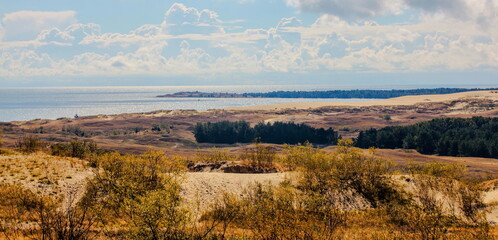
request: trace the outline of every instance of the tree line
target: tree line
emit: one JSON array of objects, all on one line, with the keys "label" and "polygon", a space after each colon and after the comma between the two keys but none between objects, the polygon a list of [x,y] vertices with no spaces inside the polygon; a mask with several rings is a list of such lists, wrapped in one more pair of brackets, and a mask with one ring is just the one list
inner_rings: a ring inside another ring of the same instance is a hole
[{"label": "tree line", "polygon": [[474,88],[437,88],[433,89],[416,89],[402,90],[398,89],[386,90],[341,90],[319,91],[276,91],[264,93],[245,93],[241,95],[244,97],[279,98],[345,98],[343,99],[352,98],[363,98],[384,99],[404,96],[413,95],[424,95],[443,94],[447,94],[471,91],[488,90],[498,90],[498,88],[488,88],[484,89]]},{"label": "tree line", "polygon": [[419,152],[425,154],[436,154],[444,156],[479,157],[485,157],[498,158],[498,118],[478,117],[471,118],[451,118],[437,119],[408,126],[392,126],[383,128],[378,130],[373,128],[365,131],[361,131],[355,142],[356,147],[367,148],[372,147],[393,149],[397,148],[410,149],[415,149]]},{"label": "tree line", "polygon": [[253,127],[246,121],[238,121],[234,122],[226,121],[211,123],[212,122],[203,123],[197,123],[194,129],[194,134],[198,143],[223,143],[227,144],[240,143],[248,143],[257,140],[264,143],[287,144],[295,144],[308,142],[318,144],[336,144],[340,137],[337,132],[330,128],[326,129],[322,128],[314,128],[305,124],[298,124],[291,122],[286,123],[282,122],[268,123],[264,123],[260,122]]}]

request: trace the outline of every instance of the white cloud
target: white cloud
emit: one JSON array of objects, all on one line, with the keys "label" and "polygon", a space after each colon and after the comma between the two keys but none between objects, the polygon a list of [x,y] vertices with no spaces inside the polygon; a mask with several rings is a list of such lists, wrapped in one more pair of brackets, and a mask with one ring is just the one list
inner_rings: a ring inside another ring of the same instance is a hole
[{"label": "white cloud", "polygon": [[55,28],[44,30],[38,35],[37,40],[44,42],[70,42],[77,43],[81,41],[87,37],[92,37],[99,36],[101,33],[100,26],[96,24],[90,23],[88,24],[74,24],[69,26],[62,31],[57,28]]},{"label": "white cloud", "polygon": [[285,0],[288,5],[297,8],[302,11],[334,15],[343,19],[352,20],[364,19],[387,15],[400,15],[408,9],[413,9],[420,10],[423,14],[432,15],[443,15],[444,18],[452,18],[463,21],[473,21],[484,27],[488,28],[496,25],[498,17],[498,0],[351,0],[347,1],[339,0]]},{"label": "white cloud", "polygon": [[52,12],[22,11],[18,11],[20,12],[6,13],[2,19],[2,24],[4,28],[4,41],[21,41],[32,40],[44,30],[52,28],[57,28],[62,29],[77,22],[76,17],[76,12],[72,11]]},{"label": "white cloud", "polygon": [[[108,32],[103,34],[98,24],[71,24],[64,27],[54,26],[49,27],[27,41],[0,42],[0,76],[105,76],[132,75],[217,77],[221,75],[242,73],[261,74],[274,72],[295,73],[311,73],[316,71],[333,72],[399,72],[462,71],[478,69],[482,67],[498,70],[498,29],[481,28],[478,19],[487,4],[473,5],[466,19],[454,19],[454,14],[440,10],[429,10],[429,5],[411,6],[423,9],[424,13],[415,22],[402,24],[380,24],[373,21],[352,21],[329,14],[322,14],[312,25],[306,25],[296,17],[283,18],[270,29],[244,29],[226,32],[218,15],[214,11],[189,8],[182,4],[174,4],[164,15],[164,21],[153,24],[144,25],[126,34]],[[353,0],[352,5],[367,2]],[[362,8],[350,6],[354,11]],[[398,10],[388,10],[392,15]],[[384,13],[379,11],[374,14]]]},{"label": "white cloud", "polygon": [[170,8],[164,15],[164,20],[162,24],[164,28],[165,32],[175,35],[184,34],[200,34],[223,33],[224,31],[221,25],[221,20],[218,19],[218,14],[213,11],[205,9],[203,10],[199,10],[195,8],[191,8],[187,7],[183,4],[179,3],[174,3]]},{"label": "white cloud", "polygon": [[314,12],[330,14],[346,19],[365,18],[375,17],[376,16],[390,14],[399,14],[402,12],[403,0],[351,0],[347,1],[339,0],[286,0],[286,3],[291,6],[298,8],[304,11]]}]

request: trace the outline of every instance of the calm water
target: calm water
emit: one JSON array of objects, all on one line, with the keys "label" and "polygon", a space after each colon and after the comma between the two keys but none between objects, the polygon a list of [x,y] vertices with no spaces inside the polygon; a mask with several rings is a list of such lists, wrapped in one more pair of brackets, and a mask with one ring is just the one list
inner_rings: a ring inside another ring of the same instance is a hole
[{"label": "calm water", "polygon": [[[228,107],[247,106],[294,102],[352,101],[364,101],[369,99],[303,99],[253,98],[219,99],[209,98],[205,99],[189,98],[156,98],[157,95],[186,91],[221,92],[232,92],[236,93],[253,92],[265,92],[282,90],[286,91],[301,90],[365,89],[410,89],[426,87],[430,88],[442,86],[416,86],[412,85],[386,86],[302,86],[283,86],[187,86],[159,87],[84,87],[62,88],[0,88],[0,121],[30,120],[39,118],[46,119],[54,119],[62,117],[72,117],[76,114],[83,116],[87,115],[133,113],[160,110],[190,109],[201,110],[216,109]],[[462,87],[476,87],[474,86],[458,86]]]},{"label": "calm water", "polygon": [[[30,120],[39,118],[46,119],[55,119],[61,117],[72,117],[76,114],[82,116],[89,115],[145,112],[157,110],[164,110],[187,109],[203,110],[242,106],[248,106],[292,102],[311,102],[332,101],[332,99],[279,99],[273,98],[267,99],[259,98],[255,99],[243,98],[229,99],[225,98],[219,99],[210,98],[206,99],[188,98],[157,98],[158,95],[183,91],[226,92],[234,92],[238,93],[249,92],[264,92],[276,90],[321,90],[332,89],[331,87],[275,86],[191,86],[187,87],[89,87],[67,88],[0,88],[0,121],[7,121]],[[336,101],[360,101],[357,99],[339,99]]]}]

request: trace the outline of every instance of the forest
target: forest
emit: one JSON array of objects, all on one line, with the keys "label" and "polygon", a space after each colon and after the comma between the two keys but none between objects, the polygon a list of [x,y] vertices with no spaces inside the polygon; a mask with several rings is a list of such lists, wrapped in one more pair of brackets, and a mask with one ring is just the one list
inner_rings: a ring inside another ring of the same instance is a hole
[{"label": "forest", "polygon": [[276,91],[265,93],[247,93],[241,94],[245,97],[279,98],[349,98],[363,98],[384,99],[404,96],[413,95],[424,95],[447,94],[471,91],[488,90],[498,90],[494,88],[483,89],[473,88],[470,89],[466,88],[437,88],[433,89],[417,89],[401,90],[397,89],[387,90],[341,90],[319,91]]},{"label": "forest", "polygon": [[386,90],[362,90],[358,89],[354,90],[340,90],[318,91],[277,91],[262,93],[240,93],[206,92],[201,92],[197,91],[191,92],[179,92],[171,94],[160,95],[156,97],[175,98],[335,98],[346,99],[353,98],[376,99],[385,99],[404,96],[415,95],[425,95],[448,94],[472,91],[494,90],[498,90],[498,88],[488,88],[484,89],[480,88],[436,88],[432,89],[414,89],[402,90],[398,89]]},{"label": "forest", "polygon": [[395,149],[395,148],[414,149],[423,154],[436,154],[444,156],[477,157],[498,158],[498,118],[474,117],[469,119],[459,118],[451,118],[437,119],[408,126],[392,126],[379,129],[371,129],[361,132],[355,142],[356,147],[367,148],[371,147]]},{"label": "forest", "polygon": [[254,127],[250,127],[249,123],[245,121],[229,122],[231,121],[223,121],[214,123],[209,122],[205,123],[197,123],[194,130],[194,134],[198,143],[223,143],[227,144],[240,143],[249,143],[256,140],[264,143],[289,144],[293,144],[309,142],[316,144],[336,144],[339,137],[338,133],[331,128],[327,129],[321,128],[317,129],[305,124],[297,124],[292,122],[286,123],[282,122],[268,123],[257,123]]}]

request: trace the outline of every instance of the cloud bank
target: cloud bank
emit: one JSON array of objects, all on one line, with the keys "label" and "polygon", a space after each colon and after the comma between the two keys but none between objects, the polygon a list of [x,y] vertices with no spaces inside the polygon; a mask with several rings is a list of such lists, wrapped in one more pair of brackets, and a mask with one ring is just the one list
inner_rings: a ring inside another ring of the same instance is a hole
[{"label": "cloud bank", "polygon": [[[497,0],[472,1],[468,0],[393,0],[351,0],[346,5],[337,0],[287,0],[287,4],[302,10],[322,13],[314,23],[306,25],[297,17],[283,18],[271,28],[227,30],[222,16],[212,10],[191,8],[177,2],[165,11],[162,22],[144,25],[125,34],[108,32],[103,32],[97,23],[81,23],[77,21],[75,12],[18,12],[6,14],[2,19],[0,34],[0,77],[67,76],[116,76],[131,75],[168,77],[173,76],[189,76],[195,78],[214,78],[236,74],[246,74],[291,73],[300,74],[353,72],[358,73],[390,72],[395,73],[455,71],[498,70],[498,29],[490,27],[498,23],[496,19]],[[373,20],[377,16],[405,14],[408,8],[419,12],[416,19],[409,23],[379,24]],[[31,27],[25,28],[18,27],[26,24]]]}]

